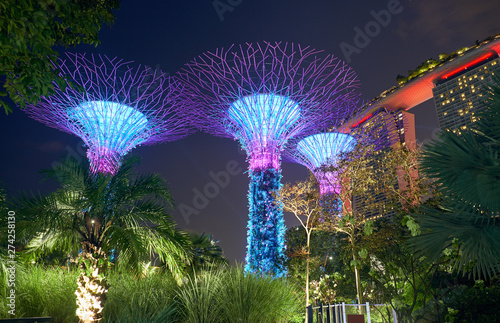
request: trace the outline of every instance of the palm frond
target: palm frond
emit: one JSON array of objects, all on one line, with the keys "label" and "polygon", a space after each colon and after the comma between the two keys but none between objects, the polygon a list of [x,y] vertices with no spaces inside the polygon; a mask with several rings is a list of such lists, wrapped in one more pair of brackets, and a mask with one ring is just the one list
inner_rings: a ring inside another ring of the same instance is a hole
[{"label": "palm frond", "polygon": [[436,178],[442,189],[462,200],[463,202],[473,206],[482,206],[492,210],[500,210],[500,171],[498,151],[482,144],[473,133],[465,133],[460,136],[449,132],[444,132],[440,135],[438,140],[427,146],[422,159],[422,170],[432,177]]},{"label": "palm frond", "polygon": [[433,262],[438,262],[442,255],[443,250],[451,247],[456,240],[460,247],[460,256],[452,258],[452,263],[455,269],[464,273],[472,269],[473,278],[490,278],[496,275],[500,274],[500,226],[498,223],[492,224],[481,218],[487,216],[474,209],[463,209],[447,208],[435,209],[427,206],[423,206],[419,209],[421,213],[415,216],[421,227],[422,235],[415,239],[418,249]]}]

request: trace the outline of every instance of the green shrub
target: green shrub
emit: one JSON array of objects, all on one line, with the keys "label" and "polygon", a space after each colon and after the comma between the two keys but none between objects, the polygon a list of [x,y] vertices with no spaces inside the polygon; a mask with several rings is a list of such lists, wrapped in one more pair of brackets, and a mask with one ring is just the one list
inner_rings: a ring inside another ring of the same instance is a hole
[{"label": "green shrub", "polygon": [[[186,280],[182,286],[178,287],[171,275],[166,273],[155,273],[139,278],[130,273],[111,272],[108,277],[110,287],[105,305],[103,322],[137,323],[174,322],[260,322],[303,322],[303,309],[294,285],[289,283],[284,279],[275,279],[265,276],[245,274],[242,268],[230,268],[203,272]],[[16,280],[16,317],[52,316],[54,323],[67,323],[78,322],[76,315],[76,299],[75,292],[78,273],[74,270],[48,267],[44,268],[35,266],[29,267],[18,266]],[[7,289],[5,278],[5,270],[0,268],[0,295],[6,297]],[[5,302],[0,302],[0,318],[10,317]]]}]

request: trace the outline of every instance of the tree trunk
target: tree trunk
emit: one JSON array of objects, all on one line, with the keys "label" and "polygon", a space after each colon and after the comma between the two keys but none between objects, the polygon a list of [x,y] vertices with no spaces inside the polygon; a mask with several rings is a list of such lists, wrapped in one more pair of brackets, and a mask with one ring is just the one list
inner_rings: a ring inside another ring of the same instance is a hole
[{"label": "tree trunk", "polygon": [[[363,302],[363,293],[361,287],[359,270],[357,264],[357,258],[354,245],[353,238],[351,238],[351,244],[352,248],[353,260],[355,264],[354,267],[355,275],[356,289],[358,297],[358,304],[362,304]],[[363,315],[363,311],[361,306],[359,306],[359,313]]]},{"label": "tree trunk", "polygon": [[77,315],[82,323],[99,322],[102,318],[104,302],[105,302],[108,289],[107,281],[105,277],[105,273],[107,268],[107,258],[105,253],[101,248],[85,241],[82,245],[82,253],[79,258],[79,262],[80,274],[77,283],[78,287],[75,293],[77,297],[77,306],[78,304]]}]

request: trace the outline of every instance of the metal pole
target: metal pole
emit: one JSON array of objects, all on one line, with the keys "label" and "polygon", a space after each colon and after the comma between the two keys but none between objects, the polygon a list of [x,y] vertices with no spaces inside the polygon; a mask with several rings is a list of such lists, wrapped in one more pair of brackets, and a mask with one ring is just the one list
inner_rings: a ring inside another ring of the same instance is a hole
[{"label": "metal pole", "polygon": [[331,317],[330,312],[331,308],[330,306],[332,305],[328,304],[327,306],[326,319],[327,323],[331,323]]},{"label": "metal pole", "polygon": [[394,323],[398,323],[397,314],[394,308],[392,309],[393,315]]},{"label": "metal pole", "polygon": [[368,319],[368,323],[371,323],[371,317],[369,303],[370,302],[366,302],[366,310]]},{"label": "metal pole", "polygon": [[345,302],[342,302],[342,306],[343,318],[343,323],[347,323],[346,313],[345,306]]},{"label": "metal pole", "polygon": [[307,309],[307,323],[313,323],[313,308],[311,303],[308,307],[307,305],[306,311]]}]

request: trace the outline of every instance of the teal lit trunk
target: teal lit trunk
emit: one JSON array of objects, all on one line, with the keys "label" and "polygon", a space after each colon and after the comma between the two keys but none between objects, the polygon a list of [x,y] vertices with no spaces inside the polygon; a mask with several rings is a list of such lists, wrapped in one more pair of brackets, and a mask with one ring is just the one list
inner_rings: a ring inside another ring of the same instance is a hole
[{"label": "teal lit trunk", "polygon": [[273,193],[278,191],[281,186],[281,171],[273,168],[258,170],[249,170],[250,181],[248,198],[249,200],[249,213],[246,263],[245,270],[248,272],[269,274],[275,277],[282,277],[286,275],[286,269],[284,265],[285,259],[285,247],[284,238],[286,230],[283,215],[282,206],[277,203]]}]

